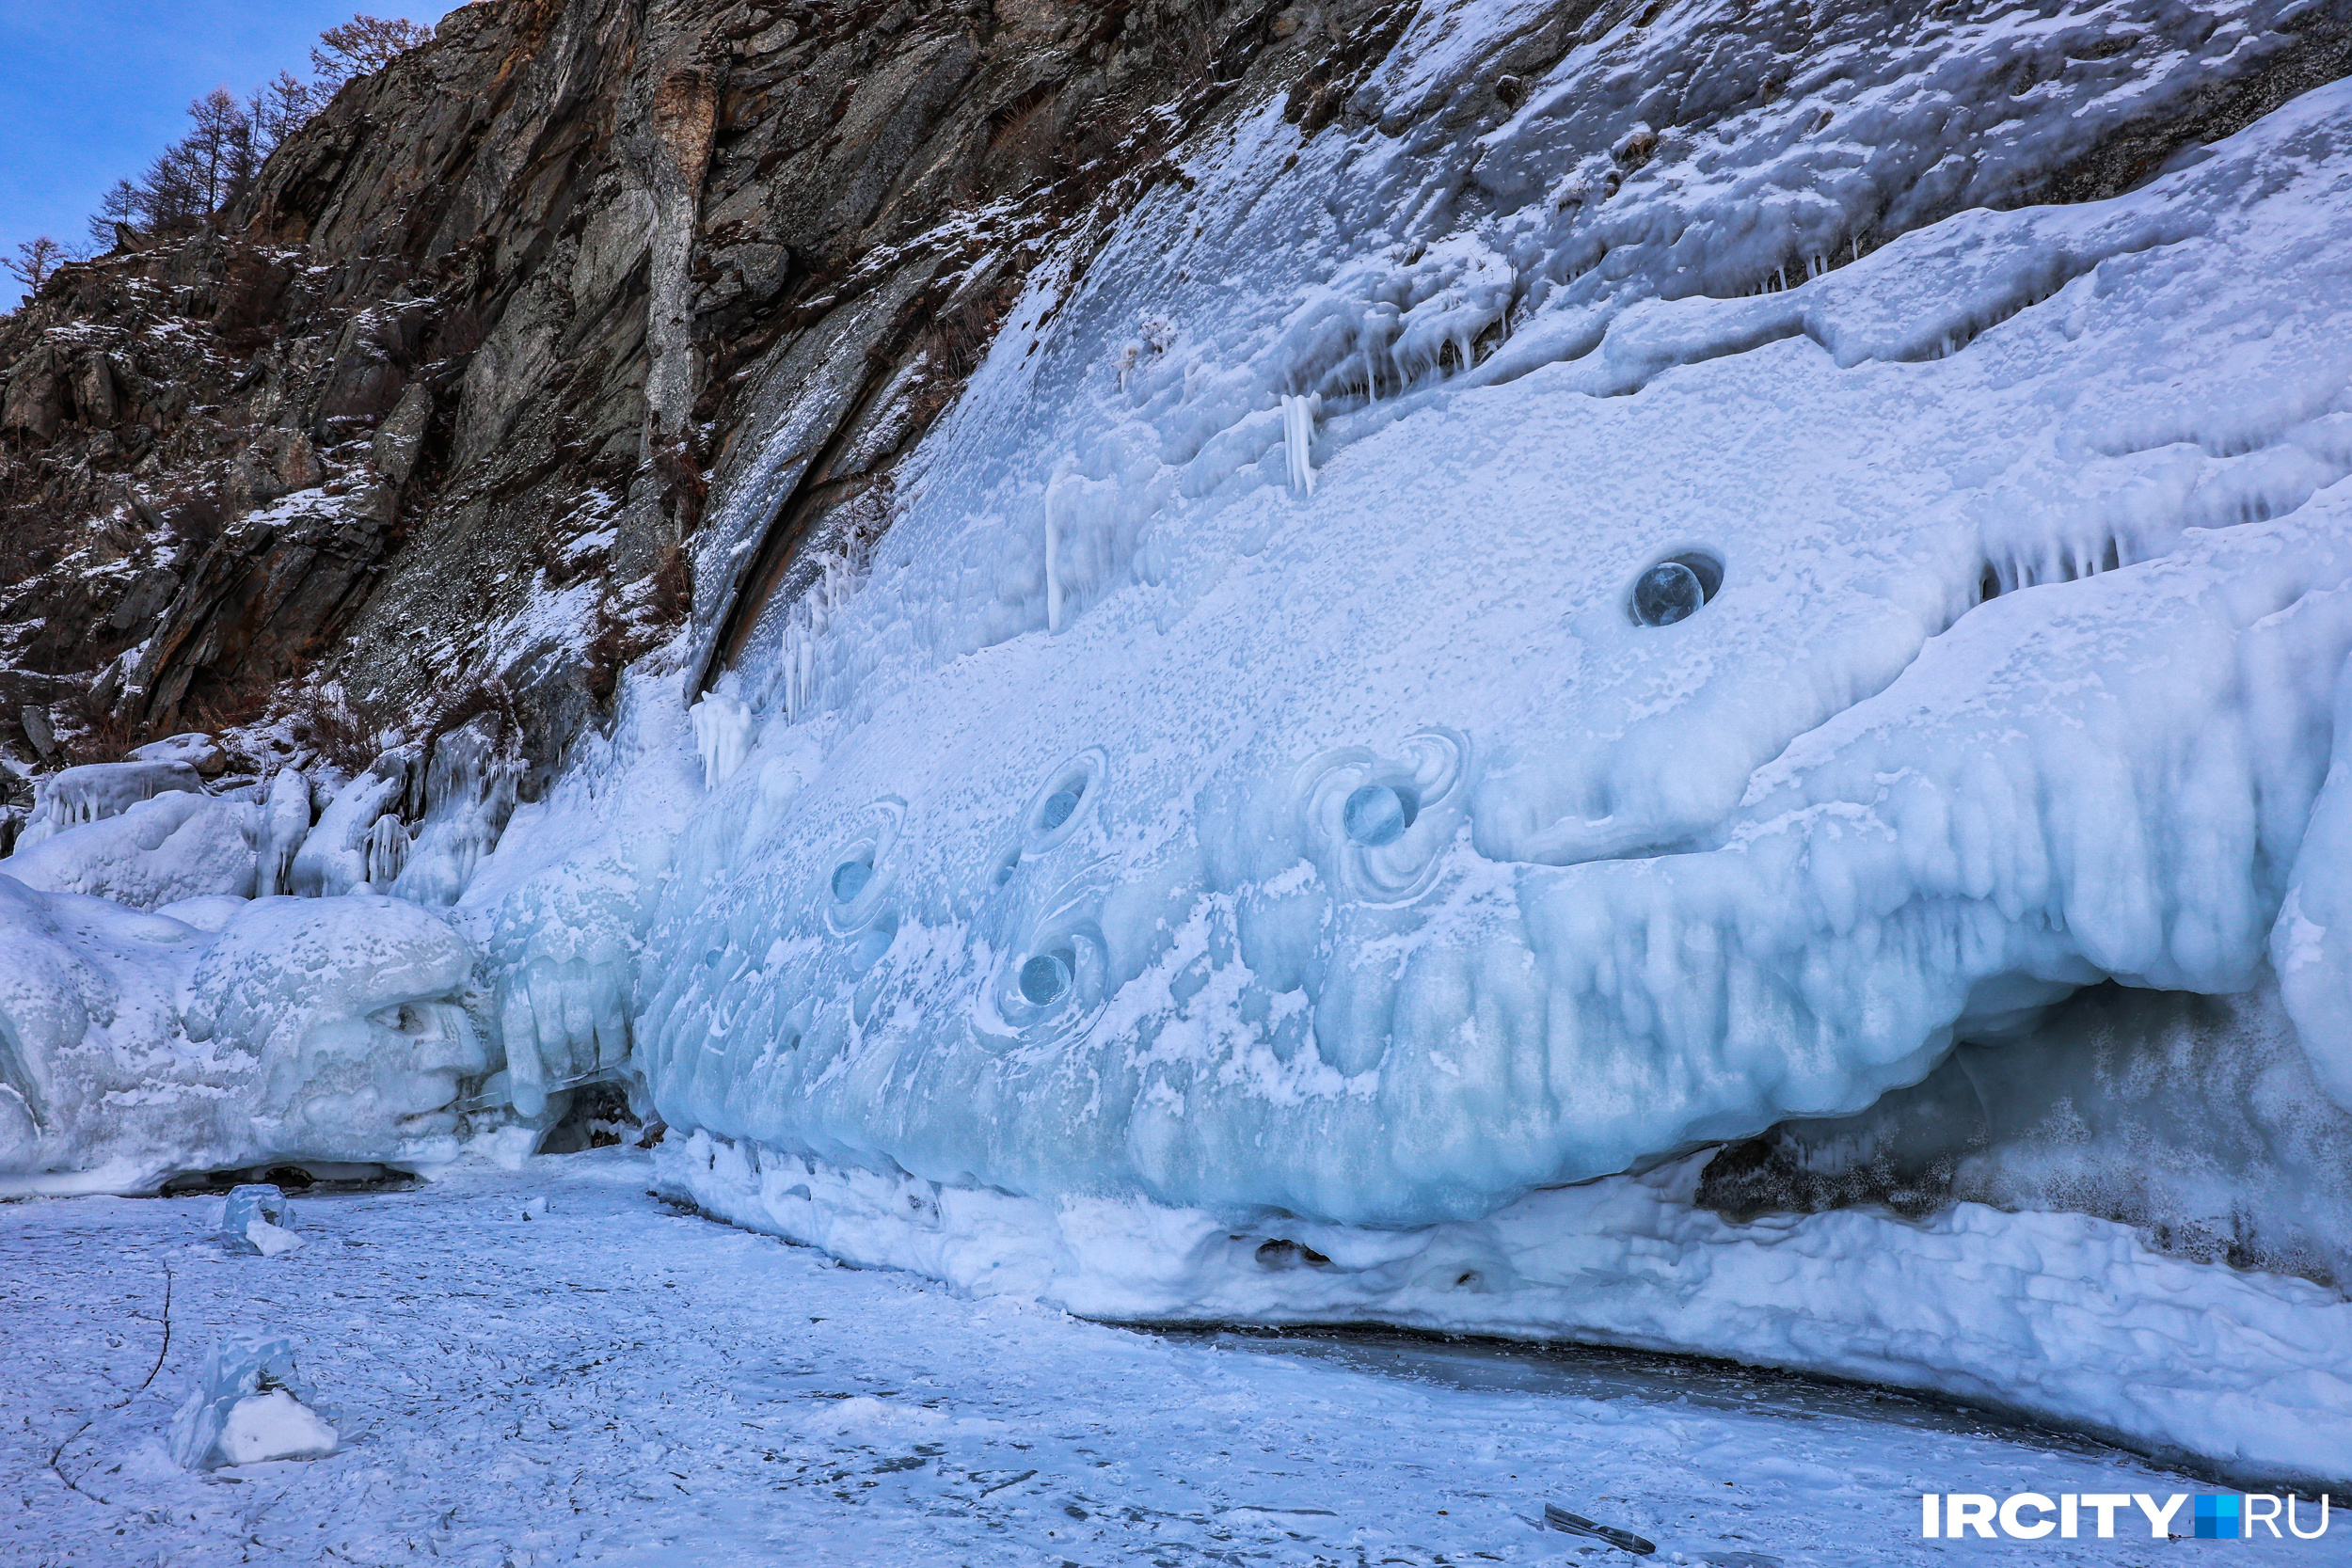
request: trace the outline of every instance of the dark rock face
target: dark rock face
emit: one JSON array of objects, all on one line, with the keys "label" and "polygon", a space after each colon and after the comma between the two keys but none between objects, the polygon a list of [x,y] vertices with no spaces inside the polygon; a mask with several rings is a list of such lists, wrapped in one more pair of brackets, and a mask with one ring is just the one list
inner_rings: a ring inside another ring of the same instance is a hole
[{"label": "dark rock face", "polygon": [[[1577,0],[1531,15],[1500,57],[1409,103],[1373,103],[1361,88],[1417,12],[1402,0],[1290,5],[1223,0],[485,0],[453,12],[431,43],[352,85],[275,154],[249,196],[199,231],[124,241],[103,260],[65,267],[0,333],[0,746],[44,767],[91,735],[116,741],[250,718],[332,679],[367,713],[431,720],[488,684],[510,695],[538,772],[606,708],[617,670],[692,615],[695,679],[719,672],[814,571],[814,547],[886,527],[896,467],[952,399],[1031,270],[1050,256],[1079,274],[1117,214],[1157,182],[1184,179],[1174,156],[1228,115],[1270,101],[1311,135],[1342,120],[1392,135],[1472,137],[1508,115],[1549,65],[1597,29],[1645,24],[1644,6]],[[2022,200],[2103,196],[2148,176],[2186,141],[2221,135],[2347,66],[2344,9],[2322,5],[2176,115],[2136,126]]]},{"label": "dark rock face", "polygon": [[727,606],[741,578],[771,593],[797,540],[877,486],[951,395],[1047,238],[1110,197],[1120,177],[1166,177],[1166,148],[1245,80],[1238,64],[1279,28],[1247,8],[1171,4],[779,6],[726,0],[488,0],[453,13],[431,44],[358,81],[274,156],[254,193],[198,233],[128,242],[102,260],[64,269],[35,304],[0,325],[0,734],[31,760],[18,711],[82,706],[140,732],[243,718],[300,673],[338,678],[360,705],[427,711],[487,679],[512,688],[543,766],[609,696],[615,665],[657,641],[684,609],[684,564],[715,464],[723,472],[752,401],[813,396],[808,476],[757,549],[703,597]]}]

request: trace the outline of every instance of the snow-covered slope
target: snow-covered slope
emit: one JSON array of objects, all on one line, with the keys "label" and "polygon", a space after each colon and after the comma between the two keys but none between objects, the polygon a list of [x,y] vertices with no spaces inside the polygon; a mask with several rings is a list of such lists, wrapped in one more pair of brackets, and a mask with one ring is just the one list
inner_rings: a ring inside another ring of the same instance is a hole
[{"label": "snow-covered slope", "polygon": [[[2120,196],[2019,206],[2117,135],[2275,49],[2287,8],[2123,4],[1975,20],[1775,10],[1741,27],[1697,5],[1593,25],[1483,121],[1493,71],[1549,13],[1487,3],[1419,13],[1336,128],[1266,105],[1236,115],[1086,260],[1045,269],[904,481],[880,544],[812,566],[705,695],[709,637],[639,665],[612,736],[583,741],[547,799],[507,810],[474,768],[421,875],[368,837],[408,776],[396,757],[349,785],[288,863],[296,892],[390,887],[449,912],[361,895],[321,901],[415,959],[395,998],[332,974],[306,990],[286,903],[265,902],[152,963],[137,1048],[171,1055],[226,1037],[295,1062],[400,1059],[368,1094],[289,1068],[252,1116],[395,1115],[400,1136],[550,1120],[572,1086],[625,1077],[670,1126],[669,1176],[711,1210],[872,1259],[1111,1315],[1353,1319],[1620,1339],[1910,1382],[2003,1402],[2251,1471],[2344,1476],[2352,1392],[2327,1371],[2352,1227],[2306,1203],[2352,1170],[2352,933],[2340,712],[2352,633],[2352,85],[2320,87]],[[1704,1206],[1706,1149],[1800,1118],[1850,1117],[1933,1073],[1960,1040],[2014,1054],[2021,1100],[2086,1076],[2042,1010],[2090,983],[2266,998],[2254,1081],[2306,1108],[2247,1194],[2286,1193],[2305,1280],[2163,1254],[2115,1212],[1720,1216]],[[704,571],[755,546],[787,464],[754,456],[712,507]],[[20,1140],[58,1174],[114,1157],[101,1122],[84,1139]],[[15,918],[76,963],[58,882]],[[26,1073],[88,1038],[9,1029]],[[115,835],[152,803],[57,834]]]}]

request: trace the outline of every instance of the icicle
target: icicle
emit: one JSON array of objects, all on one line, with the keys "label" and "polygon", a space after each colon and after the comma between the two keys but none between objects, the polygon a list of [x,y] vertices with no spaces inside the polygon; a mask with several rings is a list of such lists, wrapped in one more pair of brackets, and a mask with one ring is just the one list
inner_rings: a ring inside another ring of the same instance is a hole
[{"label": "icicle", "polygon": [[737,770],[749,754],[755,720],[748,705],[731,696],[715,691],[694,705],[690,716],[705,771],[707,788],[715,788]]},{"label": "icicle", "polygon": [[410,841],[405,825],[397,816],[388,815],[377,819],[371,828],[364,845],[365,880],[371,891],[383,891],[397,879],[405,863]]},{"label": "icicle", "polygon": [[1315,486],[1315,471],[1312,466],[1311,449],[1315,416],[1321,406],[1319,393],[1301,396],[1283,395],[1281,405],[1289,481],[1294,490],[1311,496]]},{"label": "icicle", "polygon": [[1057,533],[1056,501],[1061,483],[1067,472],[1066,463],[1047,487],[1044,505],[1044,555],[1049,633],[1060,630],[1063,599],[1058,572]]}]

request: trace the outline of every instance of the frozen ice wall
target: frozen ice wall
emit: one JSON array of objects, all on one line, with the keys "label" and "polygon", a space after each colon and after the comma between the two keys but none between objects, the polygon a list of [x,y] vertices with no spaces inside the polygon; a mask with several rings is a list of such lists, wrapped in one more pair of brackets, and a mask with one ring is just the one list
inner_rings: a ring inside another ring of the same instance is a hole
[{"label": "frozen ice wall", "polygon": [[187,921],[83,895],[40,893],[0,874],[0,1192],[148,1191],[176,1172],[265,1165],[275,1160],[437,1164],[454,1158],[459,1082],[488,1070],[484,1042],[462,1004],[475,961],[472,947],[442,920],[415,905],[381,897],[231,899]]},{"label": "frozen ice wall", "polygon": [[[716,1210],[870,1259],[1123,1315],[1362,1318],[1621,1338],[1923,1382],[2252,1464],[2323,1472],[2352,1392],[2306,1376],[2344,1320],[2329,1203],[2350,1171],[2337,936],[2333,749],[2352,617],[2352,88],[2324,87],[2117,196],[2036,204],[2102,138],[2278,43],[2271,11],[2114,7],[1973,21],[1821,12],[1794,68],[1779,11],[1687,49],[1705,7],[1579,42],[1485,134],[1446,130],[1538,10],[1432,9],[1351,103],[1373,129],[1246,117],[1136,211],[1078,284],[1040,283],[925,452],[860,585],[812,618],[783,605],[695,714],[707,793],[676,839],[635,965],[634,1058],[680,1144],[672,1176]],[[2271,1097],[2132,1196],[2068,1185],[2179,1127],[2127,1095],[2062,1159],[2026,1131],[1935,1200],[1933,1234],[1838,1212],[1769,1223],[1701,1204],[1709,1146],[1865,1111],[1970,1052],[2000,1062],[2018,1115],[2096,1078],[2045,1011],[2082,986],[2262,995],[2275,960],[2294,1025],[2208,1039],[2214,1079]],[[2185,1170],[2200,1160],[2243,1183],[2272,1248],[2160,1248],[2170,1217],[2231,1218]],[[2152,1346],[2182,1334],[2259,1394],[2211,1418]],[[1931,1310],[1920,1291],[1967,1255],[2014,1259],[2012,1285]]]},{"label": "frozen ice wall", "polygon": [[[803,718],[774,700],[780,651],[721,686],[766,726],[682,836],[641,970],[640,1058],[666,1117],[734,1137],[1028,1193],[1091,1191],[1387,1225],[1449,1220],[1796,1117],[1846,1115],[2091,980],[2222,993],[2254,986],[2326,767],[2337,674],[2352,639],[2352,404],[2341,333],[2346,94],[2326,89],[2142,190],[2106,202],[1958,214],[1784,291],[1710,298],[1704,237],[1605,292],[1533,285],[1584,231],[1554,198],[1417,238],[1426,193],[1380,210],[1417,164],[1373,135],[1306,142],[1269,111],[1132,224],[1068,301],[1037,296],[972,388],[857,594],[835,615]],[[1333,299],[1377,274],[1485,314],[1414,358],[1406,317],[1353,395]],[[1701,140],[1676,204],[1729,156],[1836,163],[1766,134],[1799,111],[1779,103]],[[1315,490],[1291,484],[1296,387],[1322,390]],[[1494,180],[1555,145],[1527,127],[1489,138]],[[1125,355],[1139,320],[1178,323],[1164,353]],[[1949,88],[1898,71],[1872,103]]]}]

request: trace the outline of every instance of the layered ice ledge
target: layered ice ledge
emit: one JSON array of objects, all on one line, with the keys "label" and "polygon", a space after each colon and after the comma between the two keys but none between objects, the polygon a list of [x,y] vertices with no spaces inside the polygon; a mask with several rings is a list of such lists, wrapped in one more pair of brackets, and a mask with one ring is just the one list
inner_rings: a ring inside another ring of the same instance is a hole
[{"label": "layered ice ledge", "polygon": [[1393,1231],[1275,1220],[1238,1230],[1211,1213],[1128,1199],[1030,1199],[834,1166],[696,1134],[661,1149],[658,1165],[670,1190],[727,1221],[823,1248],[858,1264],[909,1269],[977,1292],[1041,1299],[1085,1315],[1116,1320],[1310,1324],[1375,1322],[1451,1333],[1585,1342],[1708,1354],[1915,1388],[2090,1430],[2158,1455],[2191,1456],[2244,1482],[2342,1482],[2347,1467],[2343,1421],[2352,1398],[2338,1352],[2352,1337],[2352,1302],[2305,1281],[2206,1267],[2151,1252],[2128,1227],[2075,1214],[2010,1214],[1969,1203],[1920,1224],[1857,1211],[1734,1225],[1692,1204],[1702,1157],[1585,1186],[1536,1193],[1479,1220]]}]

